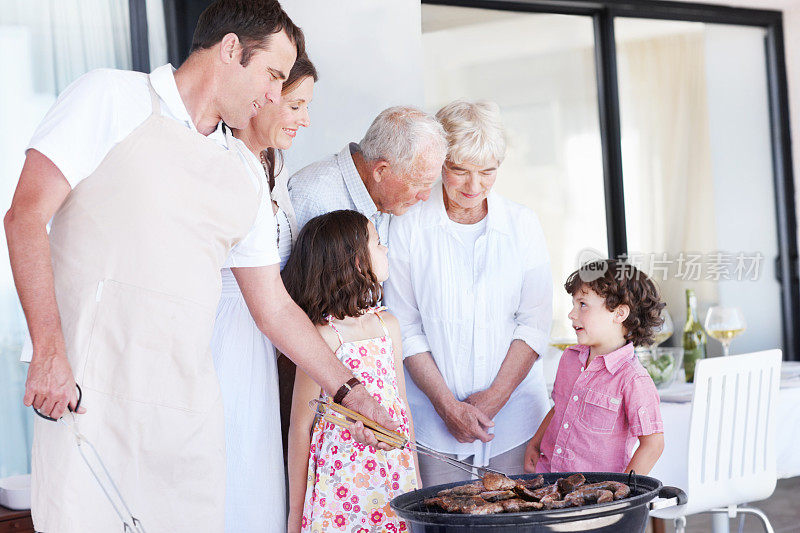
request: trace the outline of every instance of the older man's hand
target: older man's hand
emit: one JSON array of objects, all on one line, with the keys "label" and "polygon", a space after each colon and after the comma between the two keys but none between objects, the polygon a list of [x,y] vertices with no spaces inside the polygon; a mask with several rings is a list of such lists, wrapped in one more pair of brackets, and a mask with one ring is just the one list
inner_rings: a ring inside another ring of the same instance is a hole
[{"label": "older man's hand", "polygon": [[453,401],[447,404],[440,415],[445,423],[449,431],[459,442],[466,443],[477,441],[488,442],[494,438],[494,435],[489,433],[487,430],[495,425],[488,416],[478,408],[468,403],[453,399]]},{"label": "older man's hand", "polygon": [[[395,431],[400,427],[400,424],[391,418],[389,414],[367,391],[363,384],[353,388],[345,397],[342,402],[343,406],[357,412],[381,425],[388,429]],[[373,432],[367,428],[360,422],[357,422],[350,427],[350,431],[355,440],[363,444],[370,445],[382,450],[391,450],[393,446],[378,441]]]}]

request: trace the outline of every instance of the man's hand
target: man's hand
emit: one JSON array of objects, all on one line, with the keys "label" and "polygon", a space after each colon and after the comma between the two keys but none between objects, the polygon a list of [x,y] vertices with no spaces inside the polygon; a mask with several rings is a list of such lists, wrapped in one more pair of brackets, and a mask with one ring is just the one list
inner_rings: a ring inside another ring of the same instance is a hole
[{"label": "man's hand", "polygon": [[502,398],[490,387],[486,389],[476,392],[467,397],[464,401],[465,402],[476,407],[490,419],[493,419],[505,404]]},{"label": "man's hand", "polygon": [[439,413],[446,425],[450,433],[461,443],[469,443],[479,439],[483,442],[488,442],[494,438],[494,435],[488,433],[488,429],[494,426],[492,420],[478,408],[468,403],[454,400],[445,405]]},{"label": "man's hand", "polygon": [[536,465],[540,457],[540,441],[539,443],[535,437],[530,439],[526,447],[523,464],[524,470],[527,473],[536,473]]},{"label": "man's hand", "polygon": [[[66,356],[62,351],[47,355],[33,358],[29,368],[26,384],[26,390],[23,401],[24,405],[32,406],[44,415],[57,419],[63,416],[68,406],[73,409],[77,406],[78,394],[73,373]],[[81,414],[86,412],[84,408],[80,407],[77,412]]]},{"label": "man's hand", "polygon": [[[363,385],[357,385],[343,398],[342,405],[372,420],[378,424],[390,430],[395,431],[400,427],[400,424],[392,419],[389,414],[367,391]],[[373,431],[364,427],[363,423],[357,422],[350,427],[350,431],[355,440],[361,443],[375,447],[382,450],[390,450],[394,448],[391,445],[378,441]]]}]

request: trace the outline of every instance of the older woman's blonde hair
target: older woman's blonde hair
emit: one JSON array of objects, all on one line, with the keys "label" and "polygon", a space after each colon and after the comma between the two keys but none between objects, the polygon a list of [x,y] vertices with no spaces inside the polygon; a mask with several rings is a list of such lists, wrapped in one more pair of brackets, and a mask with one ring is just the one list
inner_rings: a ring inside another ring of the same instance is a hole
[{"label": "older woman's blonde hair", "polygon": [[447,159],[454,163],[466,163],[480,165],[500,164],[505,157],[506,147],[505,131],[500,115],[499,107],[495,102],[457,100],[441,108],[436,114],[436,118],[442,125],[445,131],[449,145]]}]

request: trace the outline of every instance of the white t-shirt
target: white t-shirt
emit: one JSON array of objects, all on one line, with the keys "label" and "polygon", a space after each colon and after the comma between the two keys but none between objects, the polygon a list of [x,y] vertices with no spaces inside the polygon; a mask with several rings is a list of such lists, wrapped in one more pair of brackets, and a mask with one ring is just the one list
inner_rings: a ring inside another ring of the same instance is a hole
[{"label": "white t-shirt", "polygon": [[[83,75],[63,91],[36,130],[28,146],[47,156],[60,170],[73,188],[83,179],[92,174],[113,147],[124,139],[151,115],[152,107],[147,74],[137,72],[106,69],[98,69]],[[259,208],[254,225],[246,236],[230,252],[224,267],[251,267],[271,265],[280,262],[276,241],[276,224],[266,186],[263,201]],[[174,68],[168,64],[155,69],[149,76],[150,82],[160,99],[162,115],[183,124],[192,131],[198,132],[181,98],[173,74]],[[228,147],[221,121],[208,138],[228,149],[236,150],[257,189],[264,177],[259,162],[243,143],[231,137],[232,145]],[[247,164],[248,157],[254,165]]]}]

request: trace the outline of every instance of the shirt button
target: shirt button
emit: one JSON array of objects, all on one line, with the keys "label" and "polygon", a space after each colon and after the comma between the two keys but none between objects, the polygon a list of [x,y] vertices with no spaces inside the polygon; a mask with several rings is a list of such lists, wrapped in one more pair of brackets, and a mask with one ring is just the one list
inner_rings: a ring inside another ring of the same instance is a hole
[{"label": "shirt button", "polygon": [[561,454],[562,453],[562,449],[559,447],[557,448],[555,449],[557,450],[555,450],[557,454]]},{"label": "shirt button", "polygon": [[577,402],[579,399],[577,395],[576,395],[572,397],[573,401]]},{"label": "shirt button", "polygon": [[568,423],[564,423],[563,426],[564,429],[568,429],[569,428],[569,424]]}]

